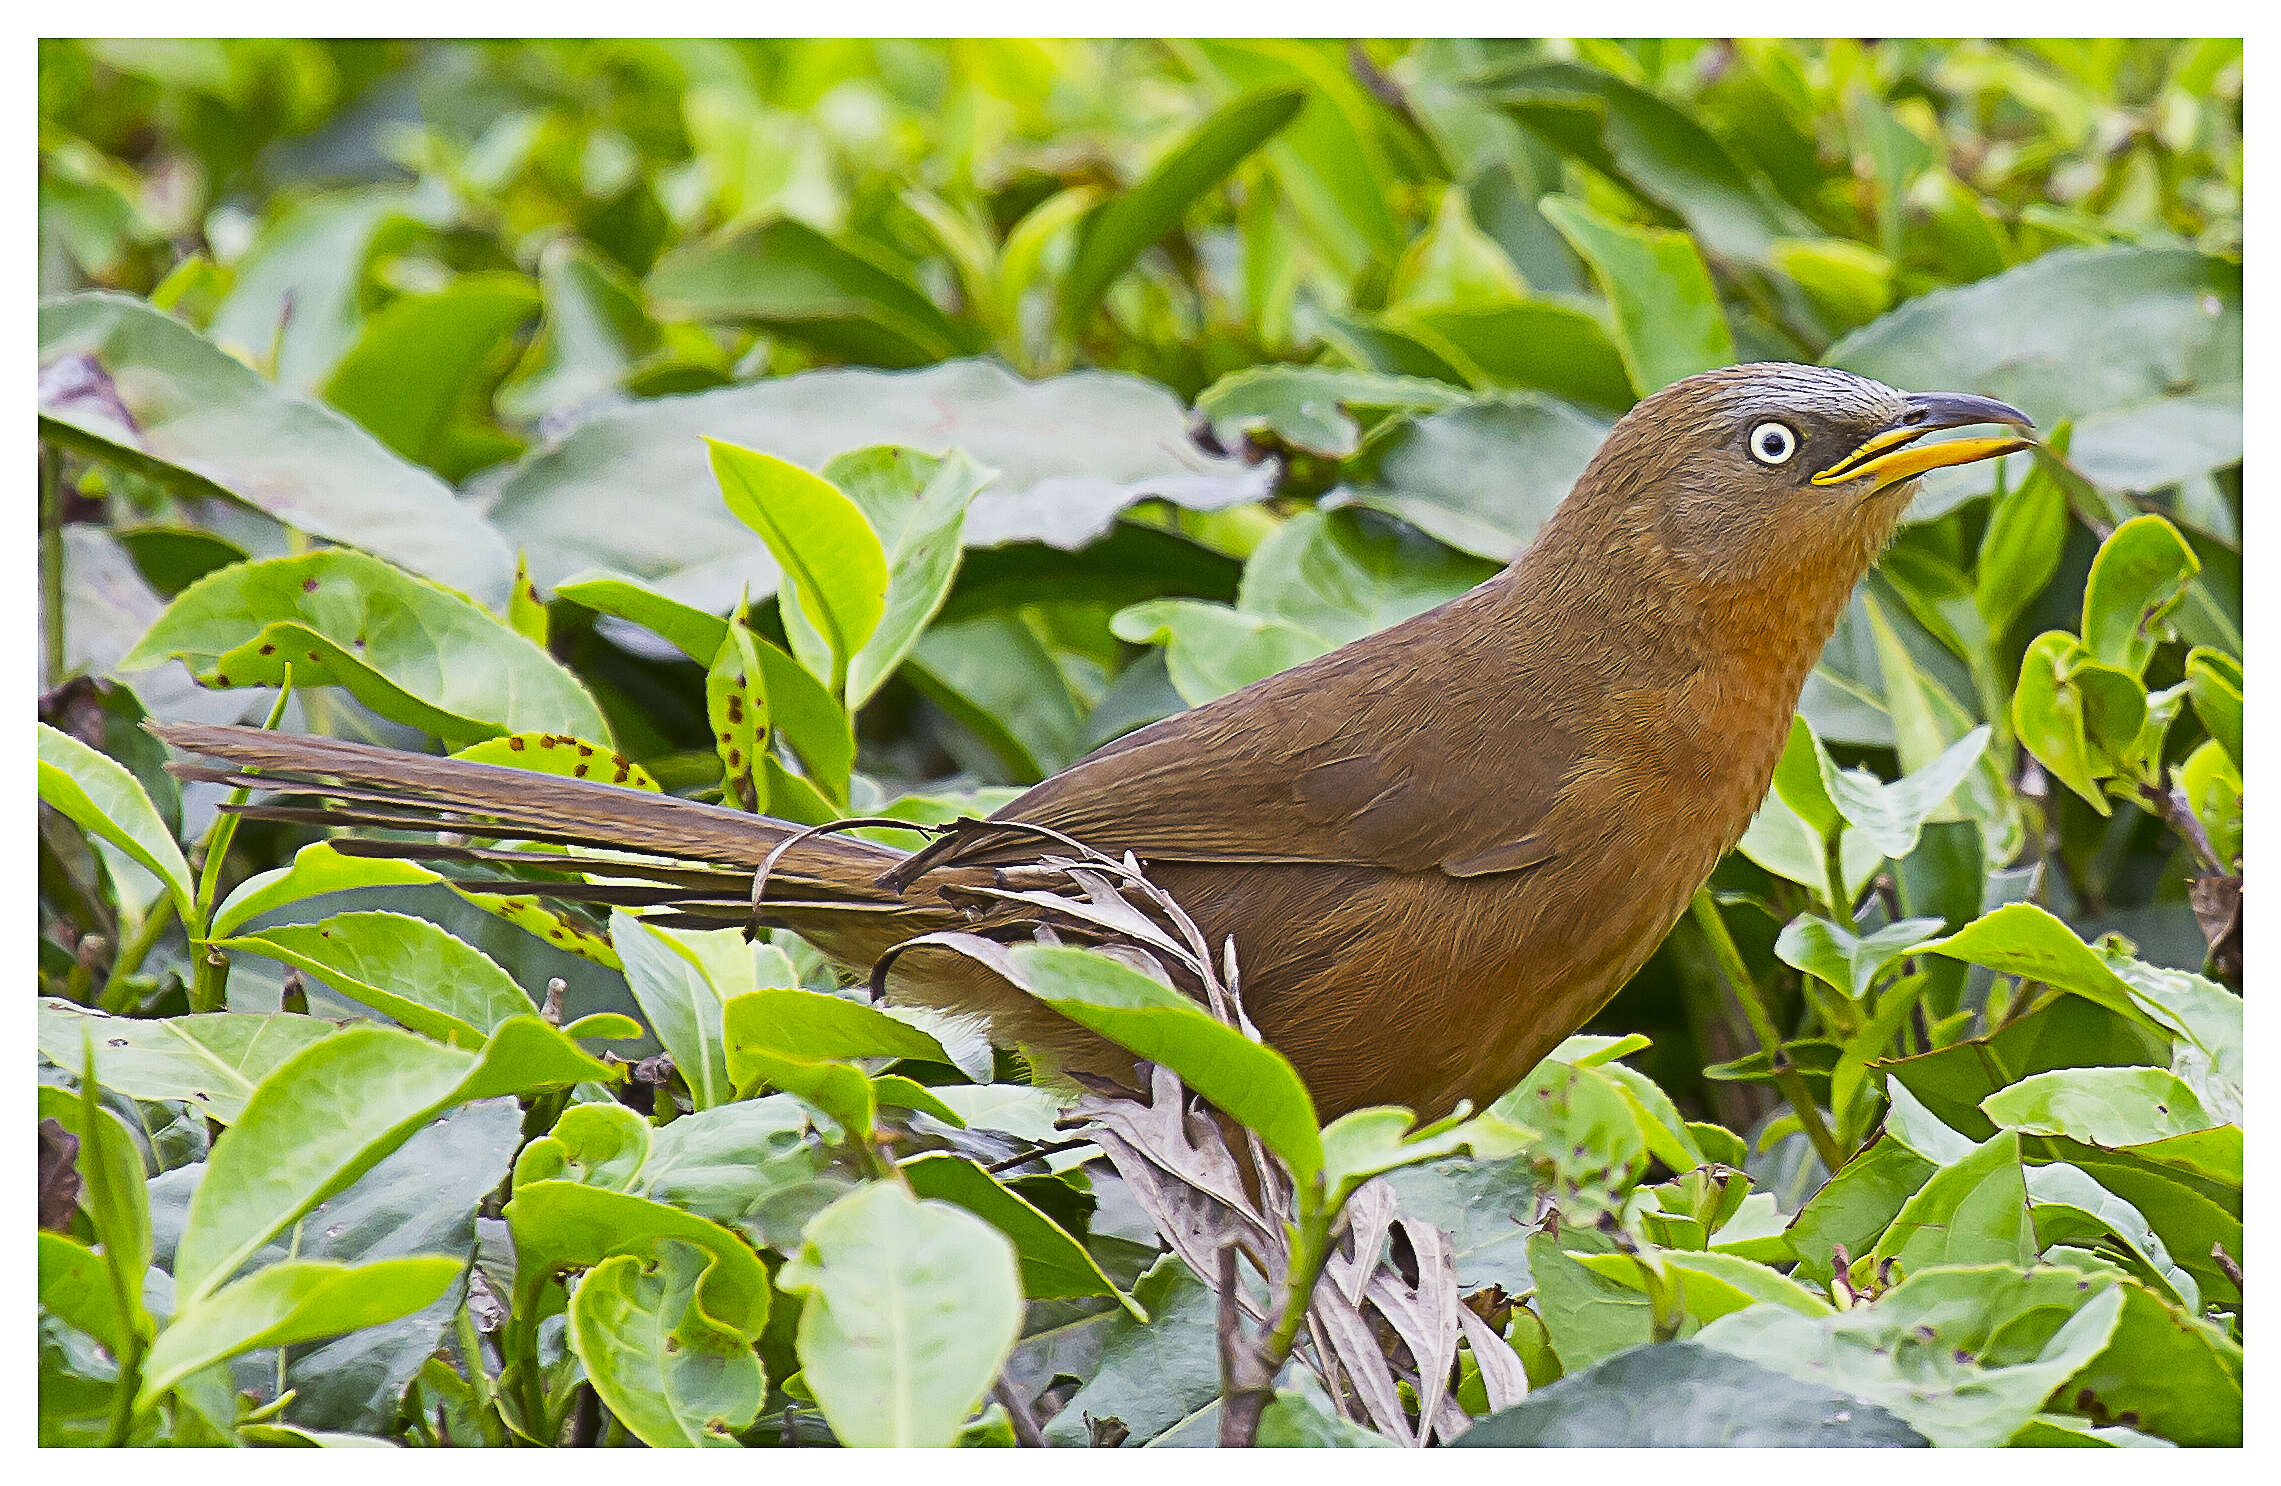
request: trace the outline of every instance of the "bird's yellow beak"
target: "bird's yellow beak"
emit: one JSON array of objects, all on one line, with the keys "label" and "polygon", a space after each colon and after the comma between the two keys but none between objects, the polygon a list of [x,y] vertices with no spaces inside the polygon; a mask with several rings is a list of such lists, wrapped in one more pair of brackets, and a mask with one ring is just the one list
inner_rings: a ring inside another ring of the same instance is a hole
[{"label": "bird's yellow beak", "polygon": [[1872,436],[1837,463],[1811,476],[1813,485],[1843,484],[1866,478],[1873,481],[1872,489],[1883,489],[1935,469],[1975,462],[2034,447],[2032,440],[2015,435],[1974,437],[1927,444],[1916,442],[1934,431],[1983,423],[2001,423],[2032,432],[2032,420],[2010,405],[1972,394],[1940,393],[1910,395],[1908,411],[1890,427]]}]

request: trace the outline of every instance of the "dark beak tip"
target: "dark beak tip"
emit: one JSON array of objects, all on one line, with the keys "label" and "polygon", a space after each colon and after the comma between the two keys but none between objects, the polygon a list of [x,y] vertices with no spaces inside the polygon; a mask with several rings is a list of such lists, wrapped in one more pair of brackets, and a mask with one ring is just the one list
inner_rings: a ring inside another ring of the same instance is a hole
[{"label": "dark beak tip", "polygon": [[2033,431],[2036,425],[2031,417],[2009,404],[1977,394],[1945,393],[1913,394],[1910,399],[1910,424],[1920,424],[1929,430],[1951,428],[1983,423],[1997,423]]}]

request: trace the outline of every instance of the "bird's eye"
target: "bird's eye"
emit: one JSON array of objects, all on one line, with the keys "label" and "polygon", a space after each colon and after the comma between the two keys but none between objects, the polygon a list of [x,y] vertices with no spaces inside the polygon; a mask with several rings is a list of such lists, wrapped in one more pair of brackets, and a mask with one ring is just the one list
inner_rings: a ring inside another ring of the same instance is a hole
[{"label": "bird's eye", "polygon": [[1748,445],[1752,457],[1764,465],[1774,466],[1784,464],[1795,455],[1799,440],[1792,429],[1783,423],[1770,421],[1756,425],[1750,433]]}]

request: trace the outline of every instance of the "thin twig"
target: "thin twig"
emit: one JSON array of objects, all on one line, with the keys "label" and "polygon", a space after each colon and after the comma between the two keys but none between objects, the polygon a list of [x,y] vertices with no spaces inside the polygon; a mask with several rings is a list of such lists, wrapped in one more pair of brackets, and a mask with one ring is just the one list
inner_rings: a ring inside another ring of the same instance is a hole
[{"label": "thin twig", "polygon": [[1029,1405],[1002,1378],[992,1387],[991,1396],[1006,1410],[1016,1441],[1020,1447],[1039,1449],[1048,1448],[1048,1444]]}]

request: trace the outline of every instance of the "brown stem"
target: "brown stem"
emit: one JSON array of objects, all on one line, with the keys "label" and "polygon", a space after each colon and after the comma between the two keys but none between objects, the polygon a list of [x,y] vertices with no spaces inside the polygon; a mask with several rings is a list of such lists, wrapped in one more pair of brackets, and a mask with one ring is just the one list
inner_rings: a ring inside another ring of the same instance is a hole
[{"label": "brown stem", "polygon": [[1020,1447],[1040,1449],[1048,1448],[1048,1444],[1028,1403],[1002,1379],[993,1386],[991,1395],[1006,1411],[1017,1443]]}]

